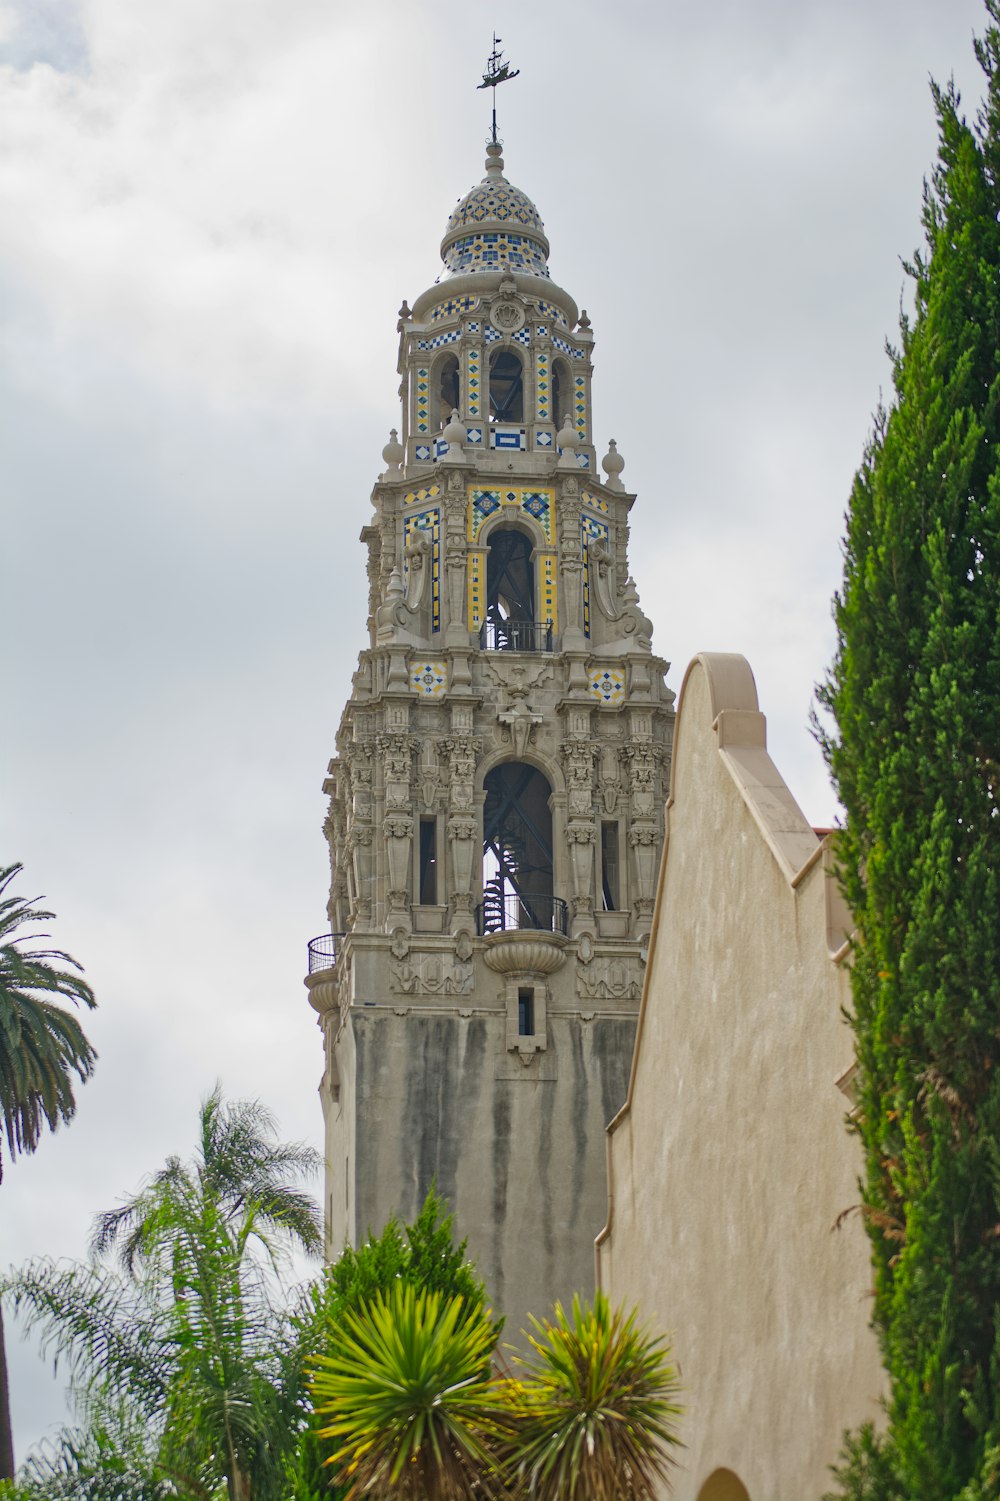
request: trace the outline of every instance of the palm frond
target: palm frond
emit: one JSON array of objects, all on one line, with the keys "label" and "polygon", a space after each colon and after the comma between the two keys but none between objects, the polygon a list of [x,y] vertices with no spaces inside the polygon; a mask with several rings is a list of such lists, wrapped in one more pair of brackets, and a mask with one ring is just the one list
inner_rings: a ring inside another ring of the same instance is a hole
[{"label": "palm frond", "polygon": [[98,1372],[101,1383],[112,1396],[128,1398],[152,1415],[161,1410],[166,1398],[165,1373],[170,1332],[159,1310],[150,1307],[141,1289],[128,1286],[106,1268],[61,1264],[41,1259],[9,1274],[0,1285],[0,1291],[26,1328],[39,1334],[42,1354],[52,1354],[54,1367],[64,1360],[75,1382],[87,1387]]},{"label": "palm frond", "polygon": [[[37,907],[33,901],[4,894],[23,866],[16,864],[0,868],[0,1109],[10,1157],[35,1150],[45,1128],[53,1129],[71,1118],[75,1110],[73,1074],[83,1083],[93,1071],[96,1055],[76,1018],[51,998],[92,1007],[96,1004],[91,988],[82,977],[78,962],[61,950],[42,947],[26,948],[46,935],[19,935],[21,926],[48,920],[54,915]],[[0,1153],[0,1179],[4,1163]]]}]

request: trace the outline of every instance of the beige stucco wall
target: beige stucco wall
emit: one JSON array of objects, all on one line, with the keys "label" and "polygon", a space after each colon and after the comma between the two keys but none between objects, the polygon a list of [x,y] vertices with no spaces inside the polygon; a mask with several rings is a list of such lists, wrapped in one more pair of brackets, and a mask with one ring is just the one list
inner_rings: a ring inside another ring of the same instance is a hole
[{"label": "beige stucco wall", "polygon": [[830,955],[840,945],[839,899],[824,869],[824,852],[769,758],[750,668],[740,656],[696,657],[685,679],[677,721],[668,829],[628,1102],[609,1130],[609,1216],[598,1243],[598,1277],[613,1300],[639,1305],[643,1320],[670,1332],[685,1391],[684,1455],[674,1490],[676,1501],[694,1501],[711,1474],[724,1466],[742,1481],[752,1501],[810,1501],[828,1488],[843,1429],[877,1416],[882,1374],[868,1320],[870,1275],[865,1237],[856,1214],[834,1230],[839,1214],[857,1201],[858,1148],[843,1124],[848,1103],[836,1082],[851,1067],[851,1036],[841,1014],[850,997],[845,970]]}]

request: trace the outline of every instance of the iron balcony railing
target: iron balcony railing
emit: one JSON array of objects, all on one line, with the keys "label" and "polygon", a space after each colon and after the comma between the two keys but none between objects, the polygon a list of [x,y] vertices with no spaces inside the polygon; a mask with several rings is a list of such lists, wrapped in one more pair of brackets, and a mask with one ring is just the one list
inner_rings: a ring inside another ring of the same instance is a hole
[{"label": "iron balcony railing", "polygon": [[489,895],[477,908],[477,929],[480,936],[506,931],[529,930],[557,933],[565,936],[568,931],[568,905],[563,899],[549,895],[521,894]]},{"label": "iron balcony railing", "polygon": [[308,971],[310,975],[323,970],[332,969],[336,966],[339,946],[345,935],[341,933],[326,933],[311,940],[308,945]]},{"label": "iron balcony railing", "polygon": [[555,648],[552,622],[509,622],[486,620],[480,628],[480,648],[484,650],[530,653],[553,652]]}]

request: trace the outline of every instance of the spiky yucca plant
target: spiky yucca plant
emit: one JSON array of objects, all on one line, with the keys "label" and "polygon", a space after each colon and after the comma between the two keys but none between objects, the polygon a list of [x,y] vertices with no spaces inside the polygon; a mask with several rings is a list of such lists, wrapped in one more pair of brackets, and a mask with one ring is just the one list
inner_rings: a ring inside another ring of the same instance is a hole
[{"label": "spiky yucca plant", "polygon": [[347,1312],[334,1330],[325,1354],[314,1358],[311,1391],[318,1416],[331,1418],[318,1435],[334,1445],[328,1462],[334,1482],[349,1487],[347,1495],[382,1501],[462,1501],[470,1497],[503,1495],[504,1489],[496,1474],[493,1445],[509,1418],[504,1389],[491,1380],[490,1360],[497,1336],[488,1311],[478,1308],[470,1316],[461,1297],[446,1298],[400,1283],[358,1312]]},{"label": "spiky yucca plant", "polygon": [[511,1385],[510,1401],[517,1414],[515,1436],[506,1451],[512,1491],[536,1501],[651,1501],[660,1483],[669,1483],[674,1451],[680,1442],[673,1419],[679,1415],[677,1374],[665,1344],[636,1326],[636,1315],[613,1309],[600,1291],[590,1307],[575,1297],[569,1314],[557,1303],[552,1321],[531,1320],[534,1332],[528,1335],[533,1355],[518,1362],[525,1375]]}]

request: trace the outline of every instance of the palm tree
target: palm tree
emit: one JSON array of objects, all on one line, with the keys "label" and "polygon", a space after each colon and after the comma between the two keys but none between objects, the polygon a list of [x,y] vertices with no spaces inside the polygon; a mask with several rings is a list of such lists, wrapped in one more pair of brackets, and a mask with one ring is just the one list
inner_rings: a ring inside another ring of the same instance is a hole
[{"label": "palm tree", "polygon": [[[9,894],[8,888],[24,867],[19,862],[0,869],[0,1110],[10,1158],[35,1151],[46,1124],[52,1130],[72,1117],[76,1108],[73,1073],[84,1083],[92,1072],[96,1055],[76,1018],[49,998],[54,996],[93,1008],[96,1003],[89,985],[81,978],[79,963],[61,950],[24,946],[45,935],[18,933],[18,928],[51,920],[55,915],[39,908],[32,901]],[[13,1478],[14,1461],[2,1316],[0,1306],[0,1480]],[[0,1181],[3,1175],[3,1151],[0,1137]]]},{"label": "palm tree", "polygon": [[509,1420],[504,1393],[490,1377],[490,1359],[497,1337],[488,1311],[478,1306],[470,1313],[462,1297],[449,1297],[400,1283],[358,1311],[347,1311],[332,1332],[325,1354],[314,1357],[311,1387],[318,1416],[331,1419],[318,1435],[334,1445],[328,1462],[335,1482],[346,1487],[347,1501],[363,1496],[376,1501],[458,1501],[506,1493],[496,1474],[493,1449]]},{"label": "palm tree", "polygon": [[[155,1439],[155,1465],[181,1495],[215,1497],[221,1484],[230,1501],[270,1501],[281,1494],[282,1460],[296,1440],[299,1351],[286,1313],[274,1303],[274,1276],[290,1244],[316,1254],[323,1244],[318,1209],[295,1181],[318,1167],[319,1156],[305,1145],[277,1143],[272,1116],[257,1102],[224,1103],[218,1086],[201,1106],[199,1147],[191,1163],[174,1157],[134,1195],[95,1221],[92,1266],[66,1268],[46,1262],[24,1269],[9,1284],[15,1304],[42,1333],[45,1344],[68,1356],[73,1374],[100,1410],[125,1402],[142,1415]],[[107,1260],[117,1250],[118,1268]]]},{"label": "palm tree", "polygon": [[518,1362],[525,1373],[511,1392],[518,1419],[515,1434],[505,1454],[514,1491],[535,1501],[652,1501],[659,1483],[668,1483],[673,1460],[671,1452],[680,1443],[672,1420],[679,1415],[677,1376],[664,1343],[636,1327],[635,1316],[612,1310],[605,1295],[599,1292],[591,1308],[574,1297],[570,1315],[557,1303],[552,1322],[531,1321],[535,1332],[527,1336],[534,1355]]}]

